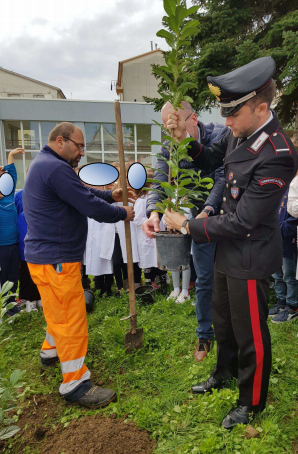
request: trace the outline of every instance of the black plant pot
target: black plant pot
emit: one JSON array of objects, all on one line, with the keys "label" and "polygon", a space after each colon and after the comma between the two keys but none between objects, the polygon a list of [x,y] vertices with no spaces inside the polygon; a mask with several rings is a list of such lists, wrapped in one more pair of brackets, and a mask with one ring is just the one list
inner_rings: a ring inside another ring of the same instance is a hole
[{"label": "black plant pot", "polygon": [[136,299],[140,305],[145,305],[152,304],[154,301],[153,295],[154,289],[151,285],[144,285],[144,286],[137,287],[135,291]]},{"label": "black plant pot", "polygon": [[159,269],[172,271],[189,269],[190,265],[191,245],[192,240],[190,235],[176,234],[171,234],[167,231],[163,231],[156,234],[157,255],[158,265]]}]

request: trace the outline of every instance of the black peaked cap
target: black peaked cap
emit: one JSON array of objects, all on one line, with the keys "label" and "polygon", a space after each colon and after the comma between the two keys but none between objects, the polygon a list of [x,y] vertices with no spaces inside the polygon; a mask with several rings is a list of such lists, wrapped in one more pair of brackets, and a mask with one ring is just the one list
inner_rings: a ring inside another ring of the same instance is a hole
[{"label": "black peaked cap", "polygon": [[275,61],[270,57],[262,57],[251,62],[233,71],[223,75],[214,77],[210,76],[207,77],[208,84],[210,91],[214,94],[221,105],[221,116],[226,117],[231,116],[243,106],[247,100],[253,97],[269,85],[276,68]]}]

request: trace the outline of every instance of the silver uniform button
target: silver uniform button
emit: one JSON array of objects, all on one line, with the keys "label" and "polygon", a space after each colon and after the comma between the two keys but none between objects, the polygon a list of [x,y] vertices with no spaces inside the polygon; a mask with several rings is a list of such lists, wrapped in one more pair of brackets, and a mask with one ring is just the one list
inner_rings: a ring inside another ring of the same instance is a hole
[{"label": "silver uniform button", "polygon": [[227,189],[229,186],[228,182],[226,185]]},{"label": "silver uniform button", "polygon": [[274,133],[273,136],[277,136],[277,133]]},{"label": "silver uniform button", "polygon": [[224,214],[224,211],[222,210],[220,210],[220,214]]},{"label": "silver uniform button", "polygon": [[226,202],[226,197],[223,197],[223,202]]},{"label": "silver uniform button", "polygon": [[237,181],[235,180],[233,180],[233,184],[236,184]]},{"label": "silver uniform button", "polygon": [[248,234],[247,233],[247,237],[250,237],[252,235]]}]

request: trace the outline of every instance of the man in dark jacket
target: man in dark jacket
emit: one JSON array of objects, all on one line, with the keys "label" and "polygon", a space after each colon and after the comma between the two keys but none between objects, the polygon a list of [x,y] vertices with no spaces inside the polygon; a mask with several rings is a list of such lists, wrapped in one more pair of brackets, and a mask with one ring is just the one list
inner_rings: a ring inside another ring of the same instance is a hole
[{"label": "man in dark jacket", "polygon": [[[211,303],[214,267],[214,258],[216,243],[214,242],[207,244],[192,244],[193,260],[197,277],[196,282],[196,313],[198,325],[196,332],[198,339],[197,345],[194,352],[195,359],[199,362],[203,360],[208,354],[214,333],[212,326],[211,307]],[[189,103],[182,102],[183,109],[178,110],[185,122],[187,133],[197,141],[207,146],[219,140],[227,134],[228,128],[220,124],[212,123],[208,124],[204,124],[198,120],[196,115]],[[224,183],[223,171],[218,177],[213,172],[210,177],[215,179],[215,184],[209,196],[206,205],[202,202],[195,202],[196,208],[192,210],[193,218],[203,210],[210,211],[215,214],[219,211]],[[156,209],[156,203],[162,199],[159,193],[151,191],[148,196],[147,211],[148,220],[143,224],[143,228],[146,234],[151,235],[150,229],[154,228],[154,232],[159,232],[159,227],[160,219],[158,213],[153,211]],[[159,182],[167,181],[168,166],[165,161],[158,158],[154,175],[154,179],[161,181]],[[161,111],[161,116],[164,127],[168,119],[169,112],[172,107],[168,101],[163,107]],[[180,169],[191,168],[199,170],[193,163],[186,160],[181,160],[179,164]],[[163,146],[161,153],[164,158],[169,158],[169,152],[167,148]],[[151,186],[160,191],[164,191],[159,184],[155,183]],[[202,171],[202,175],[206,176],[206,172]]]},{"label": "man in dark jacket", "polygon": [[[190,220],[188,229],[186,217],[174,212],[166,212],[165,221],[169,228],[188,230],[195,243],[217,242],[212,310],[215,333],[218,347],[217,364],[208,380],[192,387],[193,392],[202,394],[224,386],[227,379],[238,376],[239,399],[237,408],[231,410],[221,424],[228,430],[238,424],[246,424],[252,415],[264,409],[266,403],[271,365],[271,344],[267,321],[268,311],[267,298],[270,275],[282,267],[282,241],[277,212],[281,198],[297,171],[298,161],[296,150],[282,128],[276,115],[270,108],[275,95],[275,83],[272,78],[275,71],[275,61],[270,57],[264,57],[223,76],[208,77],[209,87],[221,104],[221,113],[232,131],[220,141],[208,148],[194,141],[188,152],[193,159],[195,165],[209,171],[221,166],[224,160],[226,184],[219,216]],[[167,124],[168,129],[174,129],[174,133],[179,141],[186,137],[186,129],[176,112],[171,111]]]},{"label": "man in dark jacket", "polygon": [[[38,288],[41,298],[47,326],[46,336],[40,353],[42,366],[49,366],[59,359],[63,376],[63,382],[58,390],[67,402],[76,402],[91,409],[106,406],[117,397],[114,391],[94,386],[90,380],[90,372],[84,363],[88,344],[88,333],[84,293],[81,281],[81,265],[87,237],[87,216],[99,222],[114,223],[122,220],[131,222],[134,218],[133,207],[118,207],[109,204],[122,201],[122,190],[108,191],[101,191],[84,186],[74,171],[84,153],[84,137],[82,131],[73,124],[64,122],[56,126],[50,133],[48,145],[43,148],[30,165],[23,192],[23,207],[28,229],[25,239],[25,257],[32,278]],[[128,190],[131,202],[132,190]]]}]

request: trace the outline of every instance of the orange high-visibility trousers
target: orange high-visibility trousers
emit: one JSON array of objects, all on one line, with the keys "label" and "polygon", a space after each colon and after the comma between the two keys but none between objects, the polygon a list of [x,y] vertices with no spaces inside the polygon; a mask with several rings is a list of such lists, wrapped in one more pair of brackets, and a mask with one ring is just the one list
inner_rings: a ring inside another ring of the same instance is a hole
[{"label": "orange high-visibility trousers", "polygon": [[88,344],[88,333],[85,302],[84,293],[81,281],[80,263],[62,263],[62,271],[58,273],[55,269],[53,265],[48,265],[28,264],[31,276],[38,288],[42,302],[44,314],[47,324],[47,328],[46,337],[40,353],[42,359],[54,358],[58,356],[60,361],[63,378],[63,382],[60,386],[59,390],[62,395],[71,393],[83,382],[90,379],[90,372],[84,363]]}]

